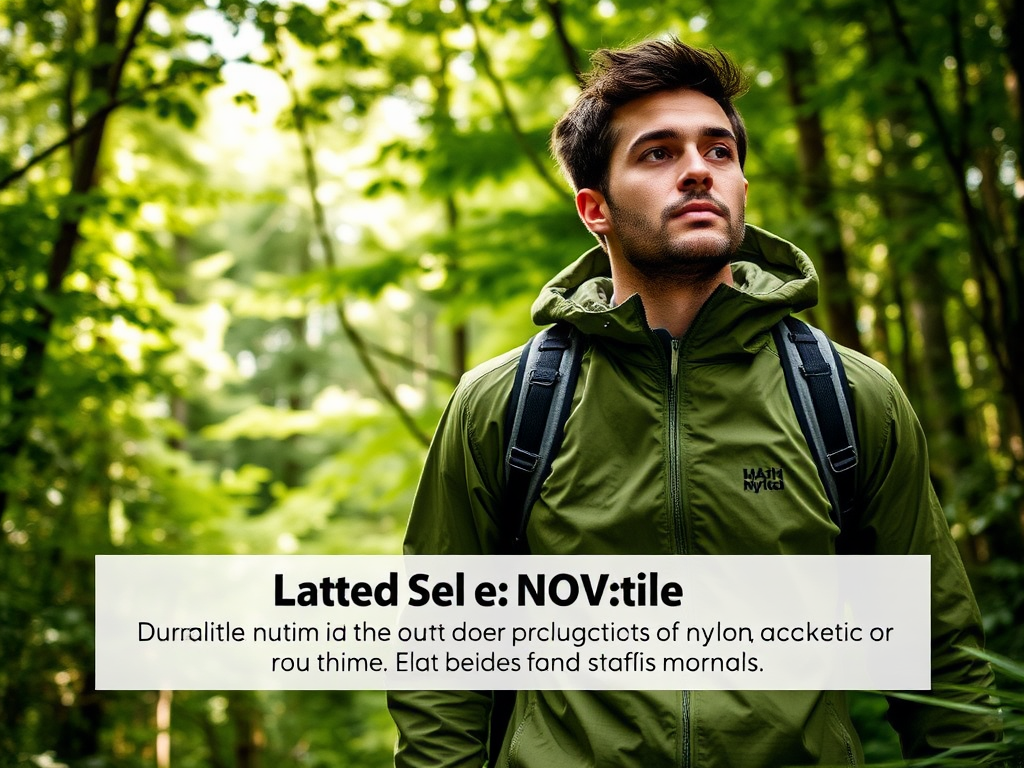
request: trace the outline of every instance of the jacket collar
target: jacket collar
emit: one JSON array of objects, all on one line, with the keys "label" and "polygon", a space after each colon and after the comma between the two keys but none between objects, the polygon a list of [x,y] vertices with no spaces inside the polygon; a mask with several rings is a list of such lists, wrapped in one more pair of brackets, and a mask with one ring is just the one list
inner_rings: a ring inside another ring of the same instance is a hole
[{"label": "jacket collar", "polygon": [[[747,225],[745,237],[732,262],[734,286],[720,285],[701,309],[682,341],[682,353],[689,360],[700,361],[735,354],[755,352],[764,345],[765,334],[784,317],[817,303],[817,277],[809,257],[787,241],[751,225]],[[546,285],[533,306],[533,319],[539,326],[566,320],[584,333],[633,346],[660,346],[648,324],[640,297],[633,295],[614,307],[610,303],[612,287],[608,257],[600,247],[594,247],[560,273]]]}]

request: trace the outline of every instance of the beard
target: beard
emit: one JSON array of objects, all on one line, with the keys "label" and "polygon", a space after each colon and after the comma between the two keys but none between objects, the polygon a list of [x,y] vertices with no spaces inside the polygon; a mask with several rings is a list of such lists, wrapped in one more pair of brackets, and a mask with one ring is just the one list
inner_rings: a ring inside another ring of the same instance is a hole
[{"label": "beard", "polygon": [[[618,207],[606,196],[624,258],[646,280],[672,280],[698,283],[712,280],[731,261],[743,240],[745,231],[744,211],[740,210],[735,216],[727,205],[705,192],[687,195],[667,207],[660,213],[660,225],[633,209]],[[724,232],[710,226],[699,226],[691,229],[683,236],[673,240],[668,231],[669,223],[682,207],[694,201],[707,201],[718,207],[727,226]]]}]

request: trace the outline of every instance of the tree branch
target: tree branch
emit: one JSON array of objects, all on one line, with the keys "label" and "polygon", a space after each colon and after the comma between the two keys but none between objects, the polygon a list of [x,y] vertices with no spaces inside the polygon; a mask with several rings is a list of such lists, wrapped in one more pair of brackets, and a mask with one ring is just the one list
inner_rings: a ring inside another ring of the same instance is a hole
[{"label": "tree branch", "polygon": [[[68,46],[69,54],[69,65],[66,79],[61,95],[62,99],[61,106],[65,133],[69,134],[74,130],[75,92],[80,60],[75,43],[81,36],[81,19],[82,9],[80,4],[70,1],[67,12],[67,40],[72,41]],[[72,165],[75,161],[74,145],[72,141],[68,146],[69,160]]]},{"label": "tree branch", "polygon": [[[454,120],[451,113],[451,89],[448,79],[449,63],[452,57],[452,52],[445,43],[443,34],[439,32],[437,38],[439,59],[436,74],[436,91],[437,103],[433,115],[433,122],[438,135],[450,139],[455,133]],[[451,244],[447,251],[447,267],[449,274],[457,274],[461,268],[457,232],[459,226],[460,212],[454,189],[446,191],[444,203],[446,225]],[[451,339],[451,356],[456,378],[460,378],[467,370],[469,335],[468,325],[464,317],[452,328]]]},{"label": "tree branch", "polygon": [[114,97],[119,89],[125,67],[144,27],[147,16],[152,7],[153,0],[143,0],[138,12],[126,36],[125,41],[116,60],[110,71],[107,89],[109,96]]},{"label": "tree branch", "polygon": [[[300,97],[291,70],[286,64],[278,37],[279,29],[275,27],[270,43],[277,72],[284,82],[292,100],[291,110],[300,144],[308,190],[310,197],[315,230],[328,268],[334,268],[337,262],[333,242],[327,228],[324,210],[317,196],[317,191],[320,185],[312,148],[312,141]],[[429,445],[430,436],[425,433],[386,383],[380,370],[371,356],[369,345],[350,321],[343,300],[336,300],[335,309],[342,329],[382,399],[393,409],[409,432],[423,445]]]},{"label": "tree branch", "polygon": [[[935,94],[921,73],[920,61],[906,30],[906,22],[896,5],[896,0],[885,0],[894,33],[907,60],[914,68],[913,80],[938,135],[940,146],[952,175],[973,255],[980,259],[991,275],[992,288],[998,297],[999,327],[1004,329],[1010,305],[1007,286],[1009,282],[1002,273],[998,261],[981,228],[981,222],[985,220],[984,214],[978,212],[971,199],[966,180],[967,159],[958,152],[941,113]],[[991,350],[997,359],[1007,366],[1005,344]],[[986,280],[981,285],[983,291]]]},{"label": "tree branch", "polygon": [[400,365],[411,370],[454,385],[458,383],[459,377],[451,372],[429,366],[407,356],[389,349],[379,344],[368,341],[364,341],[366,347],[372,354]]},{"label": "tree branch", "polygon": [[951,37],[951,45],[956,63],[956,98],[958,113],[959,132],[958,155],[962,158],[969,157],[969,137],[972,115],[966,71],[966,57],[964,52],[961,25],[962,24],[959,0],[950,0],[950,9],[948,21]]},{"label": "tree branch", "polygon": [[962,178],[966,159],[958,154],[940,110],[934,93],[920,72],[920,61],[906,30],[906,22],[896,5],[896,0],[885,0],[889,14],[893,31],[908,61],[914,69],[913,81],[924,102],[926,110],[932,120],[940,141],[940,146],[949,166],[957,176]]},{"label": "tree branch", "polygon": [[572,73],[579,85],[583,85],[582,71],[577,52],[570,40],[565,26],[563,10],[560,0],[544,0],[544,5],[552,21],[556,37],[568,68]]},{"label": "tree branch", "polygon": [[458,0],[466,22],[474,33],[477,58],[481,68],[496,90],[503,113],[513,133],[513,137],[531,165],[545,183],[561,197],[569,197],[567,189],[553,177],[543,159],[539,157],[530,144],[521,126],[513,108],[503,81],[495,74],[488,52],[483,43],[480,31],[468,6],[468,0]]},{"label": "tree branch", "polygon": [[0,191],[22,177],[34,167],[61,149],[72,144],[84,135],[90,132],[101,121],[105,121],[113,111],[144,96],[164,89],[173,85],[184,76],[188,75],[214,73],[220,70],[220,64],[212,66],[199,66],[193,69],[181,70],[159,81],[151,83],[130,93],[111,100],[102,105],[78,126],[72,129],[62,138],[31,157],[21,166],[0,179]]}]

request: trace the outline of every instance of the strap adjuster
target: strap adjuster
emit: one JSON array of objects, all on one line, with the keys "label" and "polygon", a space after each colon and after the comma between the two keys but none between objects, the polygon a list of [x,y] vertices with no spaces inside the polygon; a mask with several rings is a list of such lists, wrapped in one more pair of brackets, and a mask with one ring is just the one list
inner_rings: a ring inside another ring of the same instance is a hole
[{"label": "strap adjuster", "polygon": [[837,451],[826,455],[834,473],[840,473],[856,467],[858,460],[856,449],[852,446],[847,446]]},{"label": "strap adjuster", "polygon": [[558,368],[538,368],[530,371],[530,380],[531,384],[536,384],[540,386],[550,387],[555,385],[560,378],[560,374]]},{"label": "strap adjuster", "polygon": [[805,365],[800,365],[799,368],[800,373],[806,378],[819,377],[823,376],[827,377],[831,377],[832,373],[832,368],[827,362],[823,363],[823,367],[808,371]]},{"label": "strap adjuster", "polygon": [[540,457],[538,455],[515,446],[510,449],[509,460],[510,467],[524,472],[531,473],[535,470]]}]

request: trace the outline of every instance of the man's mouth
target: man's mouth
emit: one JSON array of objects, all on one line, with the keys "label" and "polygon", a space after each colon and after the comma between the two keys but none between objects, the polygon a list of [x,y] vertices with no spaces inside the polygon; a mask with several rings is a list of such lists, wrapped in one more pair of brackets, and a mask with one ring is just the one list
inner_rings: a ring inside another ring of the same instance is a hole
[{"label": "man's mouth", "polygon": [[677,218],[690,215],[701,218],[708,218],[711,216],[724,217],[724,211],[720,206],[710,200],[702,199],[692,199],[675,206],[669,209],[667,219]]}]

